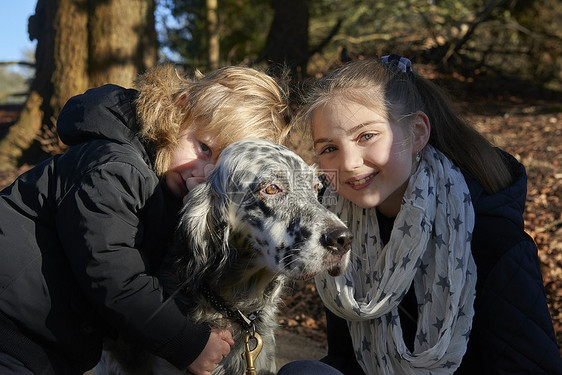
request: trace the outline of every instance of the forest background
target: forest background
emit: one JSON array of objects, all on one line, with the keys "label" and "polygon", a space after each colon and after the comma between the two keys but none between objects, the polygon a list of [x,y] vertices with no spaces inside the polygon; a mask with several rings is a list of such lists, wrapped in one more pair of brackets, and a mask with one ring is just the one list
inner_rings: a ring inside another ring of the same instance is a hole
[{"label": "forest background", "polygon": [[[414,62],[414,69],[451,91],[462,115],[496,144],[513,154],[526,166],[529,177],[527,205],[525,215],[526,229],[537,242],[549,308],[552,315],[559,347],[562,348],[562,1],[552,0],[278,0],[38,0],[35,13],[28,21],[29,37],[37,42],[36,51],[25,61],[0,61],[0,187],[6,186],[18,175],[50,155],[66,151],[56,134],[56,119],[64,103],[72,96],[105,83],[114,83],[129,87],[137,75],[158,63],[171,62],[190,75],[197,69],[204,73],[225,65],[242,64],[267,69],[274,76],[282,65],[290,67],[293,93],[308,79],[318,77],[347,61],[394,53],[408,57]],[[292,292],[287,295],[280,320],[282,328],[325,343],[323,311],[312,282],[293,283]],[[292,136],[291,146],[309,162],[315,161],[310,148],[300,135]],[[32,72],[27,75],[13,69],[14,64],[27,68]]]}]

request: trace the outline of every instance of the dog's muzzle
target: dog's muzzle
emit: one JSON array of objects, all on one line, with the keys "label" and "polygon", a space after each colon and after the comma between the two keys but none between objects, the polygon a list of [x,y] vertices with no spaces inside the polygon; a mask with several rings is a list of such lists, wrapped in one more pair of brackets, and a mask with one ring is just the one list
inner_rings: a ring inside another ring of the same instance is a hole
[{"label": "dog's muzzle", "polygon": [[348,228],[344,226],[337,226],[328,230],[328,232],[321,236],[320,241],[321,245],[327,250],[327,256],[325,257],[325,261],[329,266],[327,270],[331,276],[337,276],[342,274],[347,264],[348,256],[348,252],[350,251],[353,237]]},{"label": "dog's muzzle", "polygon": [[325,247],[332,253],[336,255],[342,255],[350,250],[353,237],[351,233],[348,228],[344,227],[337,227],[330,230],[326,234],[322,236],[321,240],[321,244]]}]

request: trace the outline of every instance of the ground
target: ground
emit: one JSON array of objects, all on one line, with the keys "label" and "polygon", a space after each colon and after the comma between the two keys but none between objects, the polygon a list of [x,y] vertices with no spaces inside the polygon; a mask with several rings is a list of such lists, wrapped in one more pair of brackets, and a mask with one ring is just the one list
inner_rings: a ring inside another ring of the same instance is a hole
[{"label": "ground", "polygon": [[[438,76],[428,67],[417,67],[426,77],[441,79],[454,94],[460,111],[464,117],[498,146],[511,153],[526,166],[529,179],[526,210],[524,215],[527,231],[537,243],[549,308],[552,316],[558,344],[562,349],[562,93],[545,92],[528,85],[506,81],[492,81],[485,79],[472,80],[455,74]],[[279,342],[293,347],[293,353],[286,354],[286,359],[293,359],[303,355],[302,346],[316,350],[314,357],[318,357],[318,351],[325,347],[325,321],[322,306],[312,281],[291,284],[280,317],[281,329]],[[20,106],[0,106],[0,137],[4,135],[6,130],[17,118]],[[290,145],[309,162],[313,160],[308,144],[299,136]],[[25,165],[17,170],[0,173],[0,187],[4,187],[18,174],[30,167]],[[299,339],[305,339],[315,344],[305,345]]]}]

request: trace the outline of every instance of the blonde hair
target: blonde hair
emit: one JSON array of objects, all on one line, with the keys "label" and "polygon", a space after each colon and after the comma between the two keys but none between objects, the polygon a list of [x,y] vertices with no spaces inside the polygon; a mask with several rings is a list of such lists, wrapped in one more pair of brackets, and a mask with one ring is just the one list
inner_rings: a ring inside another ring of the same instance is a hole
[{"label": "blonde hair", "polygon": [[261,138],[283,144],[286,140],[289,130],[289,116],[288,95],[276,80],[264,73],[255,69],[241,66],[230,66],[221,68],[206,75],[197,72],[193,78],[181,77],[171,65],[162,65],[146,73],[135,83],[139,93],[136,104],[140,125],[139,134],[145,139],[153,143],[156,149],[155,169],[158,174],[163,174],[168,168],[171,155],[177,145],[180,135],[188,129],[196,134],[210,134],[221,152],[229,143],[245,138]]},{"label": "blonde hair", "polygon": [[449,99],[442,89],[414,72],[405,73],[394,66],[385,64],[376,58],[349,63],[335,70],[330,74],[320,79],[310,86],[303,99],[303,105],[296,122],[310,131],[312,114],[317,109],[330,104],[333,100],[342,99],[352,101],[372,109],[386,118],[407,126],[412,123],[407,119],[419,111],[424,112],[430,120],[431,128],[429,143],[441,151],[463,170],[471,174],[484,188],[490,194],[508,186],[513,180],[501,153],[496,149],[479,133],[460,118],[455,112]]}]

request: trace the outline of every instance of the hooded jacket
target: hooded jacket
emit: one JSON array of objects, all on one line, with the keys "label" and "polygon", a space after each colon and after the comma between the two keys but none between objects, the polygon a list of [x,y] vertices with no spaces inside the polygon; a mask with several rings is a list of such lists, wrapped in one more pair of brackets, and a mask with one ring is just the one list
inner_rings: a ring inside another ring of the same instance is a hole
[{"label": "hooded jacket", "polygon": [[[477,277],[475,307],[472,330],[469,337],[467,351],[456,374],[562,374],[562,362],[555,337],[551,318],[546,302],[546,297],[535,243],[524,231],[523,215],[527,189],[527,178],[524,166],[504,152],[505,158],[511,169],[514,182],[511,186],[489,196],[475,179],[465,173],[465,179],[469,188],[475,212],[475,225],[472,238],[472,254],[477,267]],[[321,360],[348,375],[364,374],[356,360],[346,322],[326,309],[328,332],[329,355]],[[406,344],[412,349],[416,331],[417,302],[412,287],[401,303],[400,319]],[[390,235],[393,219],[379,222],[382,237]],[[410,318],[404,314],[404,310],[415,319]]]},{"label": "hooded jacket", "polygon": [[172,237],[181,201],[173,196],[152,169],[153,147],[137,137],[138,124],[134,103],[137,92],[112,85],[106,85],[70,99],[61,112],[56,126],[62,142],[70,146],[65,154],[52,157],[24,174],[0,193],[0,350],[18,359],[36,374],[80,374],[92,368],[99,360],[104,336],[116,336],[117,332],[131,337],[149,351],[166,359],[179,368],[185,368],[200,354],[209,339],[210,327],[191,324],[178,305],[164,296],[158,280],[152,275],[162,260],[168,243]]}]

